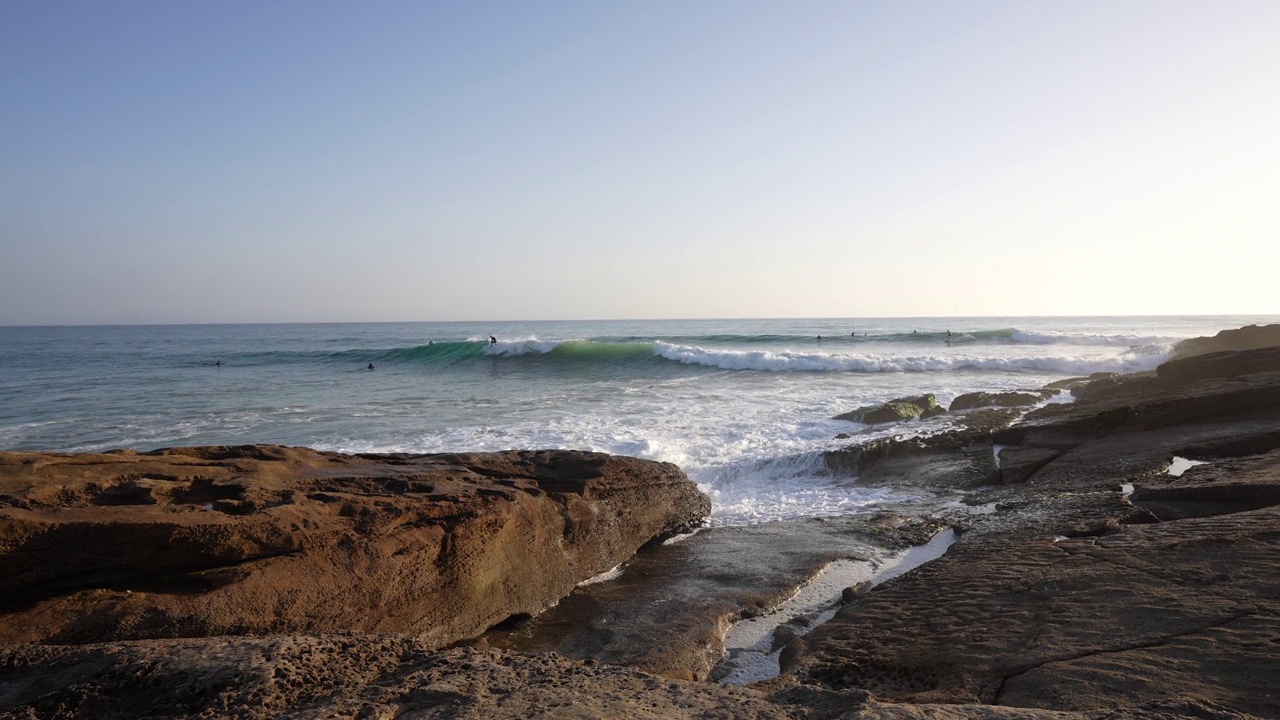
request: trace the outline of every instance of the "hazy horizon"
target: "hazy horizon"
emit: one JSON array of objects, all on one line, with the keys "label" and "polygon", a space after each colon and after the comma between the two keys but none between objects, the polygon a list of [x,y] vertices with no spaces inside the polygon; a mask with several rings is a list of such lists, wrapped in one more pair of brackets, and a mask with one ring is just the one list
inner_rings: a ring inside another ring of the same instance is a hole
[{"label": "hazy horizon", "polygon": [[374,322],[522,322],[600,319],[1231,316],[1280,315],[1273,270],[1280,256],[1280,4],[1239,2],[730,3],[382,4],[372,8],[320,3],[121,4],[18,1],[0,6],[0,326]]},{"label": "hazy horizon", "polygon": [[118,327],[253,325],[335,325],[454,324],[557,324],[627,322],[647,323],[780,321],[785,320],[806,321],[857,320],[871,321],[888,320],[1012,320],[1022,318],[1041,320],[1063,319],[1074,320],[1097,318],[1102,319],[1156,319],[1197,318],[1201,319],[1232,318],[1280,321],[1280,313],[1220,313],[1216,314],[1155,314],[1137,315],[1115,314],[1075,315],[1034,314],[998,316],[940,315],[829,316],[721,317],[646,318],[642,317],[612,318],[497,319],[421,320],[288,321],[153,323],[64,323],[0,325],[0,328],[35,328]]}]

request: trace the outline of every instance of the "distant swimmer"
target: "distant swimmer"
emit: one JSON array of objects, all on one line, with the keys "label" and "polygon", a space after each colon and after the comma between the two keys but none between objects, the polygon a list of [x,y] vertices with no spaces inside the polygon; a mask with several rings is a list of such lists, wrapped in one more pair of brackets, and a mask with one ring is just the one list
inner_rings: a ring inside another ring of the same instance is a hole
[{"label": "distant swimmer", "polygon": [[431,346],[434,344],[432,340],[429,340],[427,344],[427,346]]},{"label": "distant swimmer", "polygon": [[948,338],[950,338],[952,335],[951,331],[947,330],[946,333]]},{"label": "distant swimmer", "polygon": [[817,341],[820,342],[822,341],[822,336],[819,334],[817,337]]},{"label": "distant swimmer", "polygon": [[496,345],[498,341],[496,339],[492,334],[490,337],[490,346]]},{"label": "distant swimmer", "polygon": [[214,363],[214,365],[217,367],[221,367],[221,361],[219,360]]},{"label": "distant swimmer", "polygon": [[374,370],[375,368],[374,364],[370,363],[367,365],[367,369],[370,370]]}]

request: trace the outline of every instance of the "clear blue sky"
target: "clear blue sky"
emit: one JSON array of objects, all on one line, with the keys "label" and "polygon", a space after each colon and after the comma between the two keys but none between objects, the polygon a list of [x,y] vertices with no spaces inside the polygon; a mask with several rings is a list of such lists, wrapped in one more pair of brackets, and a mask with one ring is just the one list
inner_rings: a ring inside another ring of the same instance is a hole
[{"label": "clear blue sky", "polygon": [[9,0],[0,4],[0,324],[813,316],[1280,313],[1280,1],[930,2],[85,2]]}]

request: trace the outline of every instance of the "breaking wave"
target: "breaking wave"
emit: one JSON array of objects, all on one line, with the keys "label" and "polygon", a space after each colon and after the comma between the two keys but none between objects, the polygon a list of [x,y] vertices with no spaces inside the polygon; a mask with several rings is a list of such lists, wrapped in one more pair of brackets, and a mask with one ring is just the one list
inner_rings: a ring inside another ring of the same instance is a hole
[{"label": "breaking wave", "polygon": [[[1102,371],[1129,372],[1151,370],[1168,357],[1171,345],[1158,343],[1074,351],[1067,348],[1034,352],[1029,347],[1009,356],[969,346],[962,341],[938,348],[869,348],[819,346],[811,350],[783,349],[748,349],[653,341],[628,340],[620,342],[589,340],[548,341],[528,338],[504,341],[472,340],[383,349],[357,349],[334,352],[248,354],[235,360],[244,364],[316,362],[362,367],[366,364],[441,367],[485,361],[571,367],[653,367],[666,363],[733,371],[835,373],[916,373],[970,371],[1082,374]],[[1096,336],[1116,339],[1122,336]]]}]

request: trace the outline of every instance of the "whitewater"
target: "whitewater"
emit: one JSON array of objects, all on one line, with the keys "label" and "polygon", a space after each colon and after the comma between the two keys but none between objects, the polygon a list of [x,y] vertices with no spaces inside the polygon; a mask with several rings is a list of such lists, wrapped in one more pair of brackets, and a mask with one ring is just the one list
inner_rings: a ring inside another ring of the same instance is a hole
[{"label": "whitewater", "polygon": [[1131,372],[1154,369],[1181,339],[1278,318],[1221,317],[817,319],[53,327],[0,327],[0,449],[91,451],[183,445],[275,443],[346,452],[446,452],[563,447],[625,454],[677,463],[713,498],[713,524],[739,524],[857,512],[911,497],[827,474],[821,453],[864,438],[935,430],[947,420],[874,427],[830,419],[843,411],[905,395],[932,392],[944,406],[962,392],[1030,389],[1061,378],[1104,371]]}]

